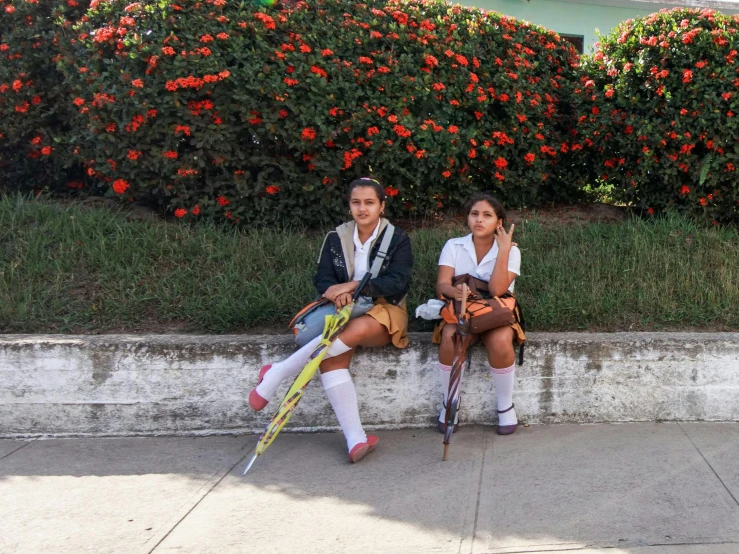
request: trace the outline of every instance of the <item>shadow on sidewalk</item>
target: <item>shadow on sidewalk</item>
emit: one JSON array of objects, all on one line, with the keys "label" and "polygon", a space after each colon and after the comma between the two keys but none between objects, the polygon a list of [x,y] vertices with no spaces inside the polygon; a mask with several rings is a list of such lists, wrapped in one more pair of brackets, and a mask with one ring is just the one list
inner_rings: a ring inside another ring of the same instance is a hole
[{"label": "shadow on sidewalk", "polygon": [[442,436],[432,430],[381,431],[379,449],[357,465],[348,464],[341,434],[282,434],[245,477],[240,476],[257,437],[38,440],[0,461],[0,487],[4,498],[23,503],[23,511],[4,501],[0,511],[0,529],[18,533],[32,521],[37,530],[86,522],[79,532],[93,544],[104,545],[108,541],[131,541],[131,552],[141,539],[141,549],[154,539],[120,530],[126,519],[145,520],[148,516],[165,538],[155,552],[331,552],[512,552],[597,546],[617,548],[610,553],[628,552],[641,545],[728,544],[739,552],[739,424],[655,424],[569,425],[522,428],[511,437],[498,437],[492,428],[468,427],[453,436],[449,462],[441,462]]}]

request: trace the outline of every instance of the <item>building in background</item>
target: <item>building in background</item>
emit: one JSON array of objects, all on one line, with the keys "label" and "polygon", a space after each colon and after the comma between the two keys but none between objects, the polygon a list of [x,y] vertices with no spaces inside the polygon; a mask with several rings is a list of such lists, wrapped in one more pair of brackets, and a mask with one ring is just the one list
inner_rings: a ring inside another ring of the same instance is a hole
[{"label": "building in background", "polygon": [[464,0],[461,4],[491,11],[495,11],[522,20],[537,24],[553,30],[574,44],[580,52],[589,53],[597,40],[596,29],[602,34],[607,34],[622,21],[640,16],[648,15],[664,8],[671,9],[675,7],[708,8],[728,14],[739,14],[739,0],[686,0],[682,3],[667,2],[658,0],[479,0]]}]

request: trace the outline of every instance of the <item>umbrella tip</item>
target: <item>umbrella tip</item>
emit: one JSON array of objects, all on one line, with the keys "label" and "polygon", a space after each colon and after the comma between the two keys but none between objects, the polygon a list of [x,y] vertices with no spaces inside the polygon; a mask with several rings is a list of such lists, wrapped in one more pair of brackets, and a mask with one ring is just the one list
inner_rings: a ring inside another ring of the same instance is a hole
[{"label": "umbrella tip", "polygon": [[258,454],[254,454],[250,461],[246,467],[242,475],[243,476],[245,476],[254,463],[258,456]]}]

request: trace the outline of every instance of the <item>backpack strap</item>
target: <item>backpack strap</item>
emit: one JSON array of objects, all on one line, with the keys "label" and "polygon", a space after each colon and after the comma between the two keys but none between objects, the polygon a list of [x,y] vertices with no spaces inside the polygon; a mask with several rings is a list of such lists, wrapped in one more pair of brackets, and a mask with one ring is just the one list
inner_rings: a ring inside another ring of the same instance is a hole
[{"label": "backpack strap", "polygon": [[372,278],[377,278],[383,262],[387,255],[391,240],[392,240],[395,228],[392,224],[388,223],[385,229],[384,235],[378,251],[371,268],[370,271]]}]

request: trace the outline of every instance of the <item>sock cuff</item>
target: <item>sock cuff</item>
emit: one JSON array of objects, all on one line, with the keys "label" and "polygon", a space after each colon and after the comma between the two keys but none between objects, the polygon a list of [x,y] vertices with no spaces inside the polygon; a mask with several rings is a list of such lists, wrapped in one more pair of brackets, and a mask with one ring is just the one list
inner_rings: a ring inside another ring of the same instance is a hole
[{"label": "sock cuff", "polygon": [[328,349],[327,354],[328,357],[333,357],[338,356],[347,352],[352,348],[348,346],[342,342],[340,338],[337,338],[331,345]]},{"label": "sock cuff", "polygon": [[510,366],[505,368],[493,368],[491,365],[490,368],[491,373],[501,375],[508,374],[514,371],[515,367],[515,363]]},{"label": "sock cuff", "polygon": [[451,371],[452,367],[452,366],[439,363],[439,368],[440,370],[448,372]]},{"label": "sock cuff", "polygon": [[352,381],[351,376],[348,369],[337,369],[321,374],[321,380],[325,391],[328,390],[339,385]]}]

